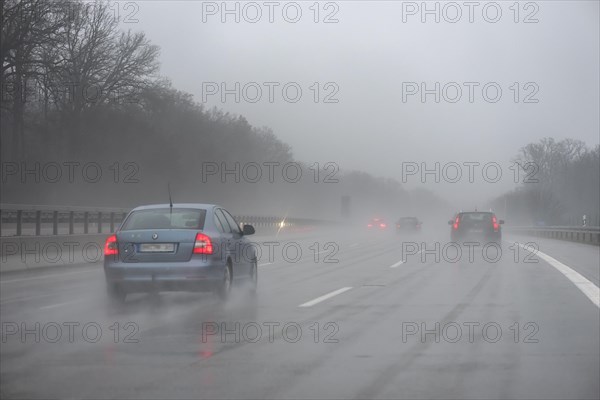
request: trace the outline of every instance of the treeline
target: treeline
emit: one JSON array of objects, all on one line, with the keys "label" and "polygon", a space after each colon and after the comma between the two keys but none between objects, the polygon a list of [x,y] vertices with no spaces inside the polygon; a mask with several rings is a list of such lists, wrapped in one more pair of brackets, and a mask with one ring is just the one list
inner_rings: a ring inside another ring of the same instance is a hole
[{"label": "treeline", "polygon": [[583,142],[571,139],[556,141],[551,138],[545,138],[536,143],[532,143],[524,146],[514,160],[521,168],[521,185],[515,190],[493,200],[493,207],[498,210],[506,210],[506,219],[521,225],[531,224],[546,225],[582,225],[585,214],[587,225],[598,225],[600,218],[600,146],[591,149]]},{"label": "treeline", "polygon": [[121,30],[118,16],[108,2],[26,0],[3,0],[2,5],[2,95],[1,108],[2,202],[130,207],[141,203],[168,202],[167,183],[171,185],[174,201],[217,202],[247,213],[280,214],[338,219],[341,213],[341,197],[350,196],[350,214],[358,218],[375,213],[391,216],[417,212],[417,208],[424,205],[439,208],[444,203],[428,191],[407,192],[397,181],[374,177],[362,172],[342,171],[336,163],[305,164],[295,160],[291,148],[266,127],[253,127],[245,118],[214,109],[208,110],[194,101],[191,95],[174,89],[167,79],[159,75],[159,48],[151,43],[143,33]]},{"label": "treeline", "polygon": [[150,44],[143,33],[123,32],[119,30],[119,21],[108,3],[92,3],[80,1],[8,0],[2,2],[2,108],[10,126],[4,125],[12,133],[5,146],[10,146],[10,155],[20,158],[52,145],[64,152],[86,149],[93,133],[88,128],[96,115],[116,110],[128,111],[128,105],[137,101],[136,95],[157,85],[156,74],[158,70],[159,47]]},{"label": "treeline", "polygon": [[[110,3],[57,0],[2,0],[2,49],[0,154],[2,158],[2,181],[1,202],[129,207],[142,203],[167,202],[169,182],[175,201],[217,202],[247,213],[288,215],[335,219],[341,217],[342,197],[349,196],[349,214],[359,219],[380,215],[384,217],[438,213],[444,221],[454,210],[428,190],[407,191],[398,181],[376,177],[359,171],[345,171],[334,162],[303,163],[296,160],[289,145],[283,142],[267,127],[253,127],[245,118],[216,109],[207,110],[189,94],[173,88],[168,79],[159,75],[159,48],[151,43],[142,32],[122,31],[119,19]],[[544,139],[524,147],[515,159],[523,168],[521,187],[492,201],[491,206],[500,213],[506,209],[505,220],[522,224],[537,223],[550,225],[579,223],[585,213],[590,224],[599,224],[599,148],[589,149],[580,141]]]}]

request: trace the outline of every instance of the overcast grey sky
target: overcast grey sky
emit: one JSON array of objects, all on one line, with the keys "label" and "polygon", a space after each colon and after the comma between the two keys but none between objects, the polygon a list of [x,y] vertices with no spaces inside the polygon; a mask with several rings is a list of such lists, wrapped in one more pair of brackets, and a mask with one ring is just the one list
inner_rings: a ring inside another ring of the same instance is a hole
[{"label": "overcast grey sky", "polygon": [[[140,21],[128,27],[145,31],[151,41],[161,47],[162,74],[170,78],[176,88],[193,94],[198,102],[245,116],[252,125],[272,127],[276,135],[293,147],[295,157],[308,163],[335,161],[341,170],[356,169],[402,181],[403,162],[425,163],[432,169],[435,163],[497,162],[502,165],[503,179],[493,184],[481,179],[481,169],[475,168],[475,182],[470,184],[464,176],[458,184],[444,183],[433,185],[433,176],[427,177],[428,187],[449,198],[457,199],[457,185],[477,201],[502,193],[515,185],[509,162],[521,146],[546,136],[581,139],[594,147],[599,141],[599,3],[595,1],[569,1],[503,2],[475,2],[471,8],[464,2],[426,2],[429,9],[439,8],[439,24],[433,14],[422,15],[422,2],[366,1],[320,2],[273,2],[271,6],[261,1],[248,5],[243,2],[226,2],[229,10],[239,9],[239,23],[235,22],[236,13],[223,15],[223,2],[179,1],[142,1],[132,17]],[[440,103],[435,103],[435,94],[428,94],[423,103],[419,92],[410,96],[406,90],[419,88],[423,81],[430,90],[439,82]],[[240,82],[240,102],[230,93],[222,103],[219,86],[223,83],[232,90]],[[288,88],[289,100],[284,99],[281,88],[288,82],[302,89],[301,99],[293,104],[294,88]],[[243,86],[254,81],[262,88],[262,98],[253,104],[256,86],[249,85],[244,97]],[[405,179],[407,188],[419,186],[421,179],[414,175]],[[266,82],[277,82],[271,103]],[[120,2],[122,17],[135,10]],[[503,91],[497,102],[492,102],[497,86]],[[315,81],[319,89],[318,103],[314,103]],[[324,102],[327,93],[338,103]],[[463,94],[455,103],[457,85]],[[515,81],[520,89],[515,103]],[[488,82],[487,99],[481,91]],[[327,16],[339,22],[323,23]],[[469,87],[473,88],[472,103],[469,98]],[[216,88],[220,92],[212,94],[206,90]],[[303,14],[296,19],[297,8]],[[256,19],[258,8],[263,15]]]}]

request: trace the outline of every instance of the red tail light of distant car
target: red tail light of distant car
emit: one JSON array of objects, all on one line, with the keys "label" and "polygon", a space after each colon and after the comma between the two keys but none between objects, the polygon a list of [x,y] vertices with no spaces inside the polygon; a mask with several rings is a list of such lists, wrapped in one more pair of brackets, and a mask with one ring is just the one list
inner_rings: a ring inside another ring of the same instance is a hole
[{"label": "red tail light of distant car", "polygon": [[456,230],[458,230],[460,222],[460,218],[457,216],[453,225],[453,229]]}]

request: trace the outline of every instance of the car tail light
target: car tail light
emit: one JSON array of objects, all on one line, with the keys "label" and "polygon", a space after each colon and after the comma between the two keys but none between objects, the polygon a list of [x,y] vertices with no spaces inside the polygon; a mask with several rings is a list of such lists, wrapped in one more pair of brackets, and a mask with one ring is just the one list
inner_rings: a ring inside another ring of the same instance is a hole
[{"label": "car tail light", "polygon": [[104,250],[104,254],[105,256],[116,255],[119,253],[118,249],[117,236],[114,234],[108,237],[105,242]]},{"label": "car tail light", "polygon": [[496,216],[492,216],[492,222],[494,231],[496,231],[496,233],[499,229],[499,224],[498,224]]},{"label": "car tail light", "polygon": [[453,225],[453,229],[456,230],[458,229],[460,221],[459,217],[457,216]]},{"label": "car tail light", "polygon": [[385,228],[387,225],[385,223],[381,223],[380,226],[381,228]]},{"label": "car tail light", "polygon": [[194,254],[213,254],[213,246],[210,237],[202,233],[197,233],[195,240],[193,251]]},{"label": "car tail light", "polygon": [[371,224],[366,225],[370,228],[371,226],[372,228],[372,224]]}]

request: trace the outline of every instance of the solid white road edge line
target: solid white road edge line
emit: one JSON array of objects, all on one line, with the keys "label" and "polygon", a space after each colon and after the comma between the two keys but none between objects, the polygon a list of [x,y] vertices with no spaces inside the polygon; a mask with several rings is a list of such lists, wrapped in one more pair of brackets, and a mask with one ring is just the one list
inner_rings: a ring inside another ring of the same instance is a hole
[{"label": "solid white road edge line", "polygon": [[576,271],[550,256],[538,250],[533,252],[531,248],[519,243],[515,242],[514,243],[519,245],[520,247],[533,253],[548,263],[564,275],[568,279],[582,292],[598,307],[600,308],[600,289],[593,283]]},{"label": "solid white road edge line", "polygon": [[352,287],[346,287],[339,289],[324,295],[312,300],[302,304],[298,306],[301,307],[310,307],[328,299],[352,289]]}]

